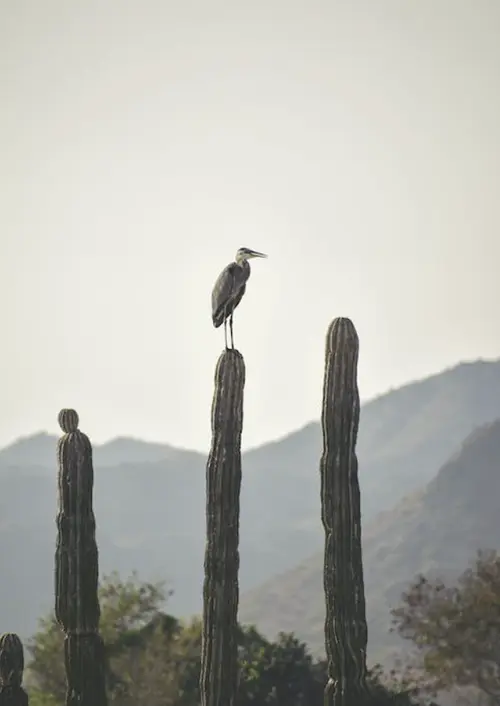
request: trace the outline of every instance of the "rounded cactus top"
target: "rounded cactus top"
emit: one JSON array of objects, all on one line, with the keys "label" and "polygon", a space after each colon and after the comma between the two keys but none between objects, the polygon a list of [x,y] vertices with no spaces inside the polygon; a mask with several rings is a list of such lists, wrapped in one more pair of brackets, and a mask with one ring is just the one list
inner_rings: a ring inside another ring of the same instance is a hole
[{"label": "rounded cactus top", "polygon": [[79,418],[77,412],[72,409],[62,409],[59,413],[58,418],[58,422],[63,432],[68,433],[72,432],[77,431],[79,422]]},{"label": "rounded cactus top", "polygon": [[22,652],[22,643],[20,639],[17,634],[13,633],[4,633],[0,635],[0,649],[10,648],[11,649],[20,649]]},{"label": "rounded cactus top", "polygon": [[359,345],[359,341],[357,332],[352,320],[346,317],[337,317],[329,325],[327,333],[327,342],[332,350],[336,348],[340,345],[350,345],[356,347]]}]

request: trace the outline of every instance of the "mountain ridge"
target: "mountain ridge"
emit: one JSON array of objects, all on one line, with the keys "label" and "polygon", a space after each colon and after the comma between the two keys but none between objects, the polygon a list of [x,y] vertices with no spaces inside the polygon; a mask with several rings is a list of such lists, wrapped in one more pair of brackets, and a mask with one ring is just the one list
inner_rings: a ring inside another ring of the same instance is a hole
[{"label": "mountain ridge", "polygon": [[[117,569],[123,574],[135,569],[147,580],[161,577],[174,592],[168,609],[183,617],[200,610],[205,538],[205,475],[206,455],[165,445],[154,446],[145,461],[144,452],[149,446],[132,442],[135,458],[120,440],[101,453],[101,445],[94,445],[94,499],[101,574]],[[364,530],[378,513],[391,510],[407,494],[421,490],[473,429],[500,416],[500,362],[463,364],[419,382],[412,383],[362,406],[358,446]],[[322,549],[323,533],[320,517],[320,488],[319,463],[322,447],[320,423],[312,421],[300,429],[263,446],[244,452],[240,528],[240,583],[242,595],[277,574],[290,569]],[[26,636],[33,630],[36,618],[51,606],[57,497],[55,437],[45,434],[37,436],[31,453],[25,443],[0,453],[0,555],[24,556],[23,561],[9,565],[9,578],[0,587],[0,626],[8,618],[11,628]],[[25,585],[26,575],[23,562],[38,567],[31,589]],[[20,603],[19,595],[31,592],[33,601]],[[108,460],[122,462],[106,466]]]},{"label": "mountain ridge", "polygon": [[[115,465],[126,462],[123,456],[125,451],[121,450],[115,457],[112,452],[119,446],[127,447],[133,451],[131,462],[145,462],[149,460],[160,461],[169,458],[170,454],[184,452],[203,455],[203,451],[181,447],[162,441],[147,441],[131,435],[123,436],[119,435],[100,443],[92,442],[94,455],[104,455],[98,461],[103,465]],[[429,375],[409,381],[397,387],[388,390],[362,402],[361,408],[362,412],[390,396],[404,394],[416,385],[427,384],[432,385],[437,378],[444,380],[448,375],[473,368],[477,370],[478,366],[495,367],[500,366],[500,358],[480,358],[459,362]],[[46,450],[54,451],[53,459],[49,453],[41,453],[45,464],[52,465],[56,446],[59,435],[40,430],[16,438],[6,445],[0,448],[0,464],[9,463],[16,465],[26,462],[25,449],[34,443]],[[271,448],[276,444],[285,442],[299,434],[315,429],[319,424],[319,420],[310,420],[299,427],[274,439],[270,439],[244,450],[243,454],[251,454],[263,448]],[[143,455],[138,453],[139,448],[145,451]]]},{"label": "mountain ridge", "polygon": [[[478,549],[500,549],[500,518],[497,511],[497,499],[500,492],[500,418],[472,431],[424,489],[401,500],[393,510],[378,515],[363,531],[363,553],[369,641],[369,655],[373,661],[390,661],[404,646],[397,636],[389,633],[391,608],[396,606],[403,591],[418,573],[452,578],[468,567]],[[273,635],[280,630],[293,630],[303,638],[318,655],[323,653],[324,602],[322,580],[323,556],[318,552],[292,570],[284,572],[241,596],[240,615],[243,622],[255,623],[265,634]]]}]

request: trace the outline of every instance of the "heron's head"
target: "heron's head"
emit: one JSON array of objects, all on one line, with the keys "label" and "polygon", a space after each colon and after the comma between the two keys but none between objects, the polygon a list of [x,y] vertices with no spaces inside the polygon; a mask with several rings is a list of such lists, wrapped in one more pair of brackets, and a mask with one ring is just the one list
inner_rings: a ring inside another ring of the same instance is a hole
[{"label": "heron's head", "polygon": [[267,255],[263,253],[244,247],[242,247],[237,251],[235,261],[240,263],[249,259],[254,258],[267,258]]}]

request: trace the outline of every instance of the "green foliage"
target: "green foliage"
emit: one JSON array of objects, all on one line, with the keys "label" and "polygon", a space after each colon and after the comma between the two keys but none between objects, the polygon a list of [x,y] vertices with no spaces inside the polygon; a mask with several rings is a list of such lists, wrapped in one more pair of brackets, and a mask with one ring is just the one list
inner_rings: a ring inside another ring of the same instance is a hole
[{"label": "green foliage", "polygon": [[241,677],[238,704],[244,706],[255,704],[283,706],[307,704],[321,704],[326,679],[325,663],[314,663],[307,651],[307,647],[292,634],[281,633],[275,643],[268,642],[253,628],[244,628],[240,634],[240,659]]},{"label": "green foliage", "polygon": [[479,552],[474,564],[462,574],[454,585],[448,585],[440,580],[431,581],[423,576],[419,577],[402,596],[402,604],[392,612],[395,628],[402,637],[412,641],[417,649],[417,658],[405,665],[405,682],[427,693],[434,693],[438,690],[454,687],[474,687],[486,694],[492,703],[500,703],[500,556],[495,552]]},{"label": "green foliage", "polygon": [[123,582],[117,572],[104,576],[99,589],[99,601],[101,605],[101,611],[100,632],[108,648],[118,647],[129,639],[133,639],[134,635],[151,622],[167,599],[169,595],[165,588],[164,582],[153,583],[140,581],[136,572]]},{"label": "green foliage", "polygon": [[30,692],[29,702],[29,706],[60,706],[61,701],[57,699],[51,695],[43,692],[37,689],[31,689]]},{"label": "green foliage", "polygon": [[[123,649],[116,655],[113,661],[114,686],[111,690],[111,703],[121,706],[135,706],[143,704],[150,706],[169,706],[177,703],[178,685],[178,676],[175,666],[175,651],[172,644],[172,635],[169,630],[165,628],[164,621],[156,618],[148,629],[140,632],[136,644]],[[168,623],[168,616],[158,616],[166,618]]]},{"label": "green foliage", "polygon": [[[140,632],[147,627],[158,613],[167,596],[162,583],[141,583],[135,573],[124,582],[119,578],[118,574],[114,573],[108,576],[104,576],[99,589],[99,599],[101,607],[100,631],[106,645],[108,657],[107,674],[108,687],[112,696],[115,691],[123,695],[124,688],[123,683],[129,679],[126,670],[126,654],[132,660],[144,643]],[[34,693],[53,699],[56,704],[63,704],[66,692],[66,678],[64,666],[64,652],[63,645],[64,635],[53,614],[39,621],[39,629],[28,644],[27,648],[31,656],[30,675],[35,687]],[[115,675],[120,670],[120,677]]]},{"label": "green foliage", "polygon": [[36,694],[40,698],[52,699],[56,704],[63,703],[66,692],[66,677],[64,663],[64,649],[63,645],[64,635],[53,613],[49,617],[45,617],[39,620],[39,629],[26,645],[31,657],[29,668],[30,678],[34,683],[33,691],[30,690],[30,696]]},{"label": "green foliage", "polygon": [[[107,678],[109,703],[115,706],[200,706],[199,678],[201,665],[202,623],[198,617],[184,624],[161,611],[168,595],[161,583],[141,583],[136,574],[124,581],[115,573],[104,578],[99,590],[102,629],[108,653]],[[291,634],[281,633],[275,642],[268,641],[252,626],[237,627],[238,658],[240,673],[237,697],[238,706],[322,706],[324,688],[327,677],[326,662],[312,659],[305,644]],[[31,706],[60,706],[64,704],[66,688],[63,657],[63,633],[52,615],[40,621],[39,630],[27,646],[31,659],[28,669],[29,673]],[[375,706],[408,706],[410,701],[394,701],[387,690],[379,684]],[[380,675],[373,674],[374,685]]]},{"label": "green foliage", "polygon": [[[368,680],[370,686],[371,696],[370,706],[415,706],[419,703],[418,698],[418,694],[410,686],[405,683],[400,674],[395,672],[385,673],[381,665],[377,664],[369,671]],[[426,706],[436,706],[431,703]]]},{"label": "green foliage", "polygon": [[[107,677],[110,703],[122,706],[135,706],[144,702],[151,706],[197,706],[200,700],[199,681],[201,662],[201,620],[195,619],[185,625],[160,611],[167,596],[162,584],[140,583],[136,575],[122,582],[116,573],[104,578],[99,591],[102,630],[109,656]],[[289,706],[321,704],[326,671],[321,663],[314,663],[305,646],[292,635],[281,634],[276,643],[269,642],[252,627],[238,628],[237,633],[239,663],[241,671],[238,698],[239,706],[264,706],[268,704]],[[63,633],[52,615],[40,621],[40,628],[28,645],[31,661],[29,668],[33,688],[30,693],[34,706],[61,706],[64,702],[66,688],[63,657]]]}]

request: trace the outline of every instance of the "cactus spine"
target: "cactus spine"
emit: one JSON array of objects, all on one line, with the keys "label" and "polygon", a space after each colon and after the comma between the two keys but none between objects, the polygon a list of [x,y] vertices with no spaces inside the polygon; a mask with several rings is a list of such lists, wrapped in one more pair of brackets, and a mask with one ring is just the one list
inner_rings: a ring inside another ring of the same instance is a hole
[{"label": "cactus spine", "polygon": [[243,358],[237,350],[230,349],[223,352],[217,363],[215,375],[215,388],[212,409],[212,442],[206,470],[206,510],[207,536],[204,565],[202,659],[200,680],[201,706],[233,706],[238,685],[237,644],[237,615],[239,595],[238,584],[239,556],[239,512],[241,477],[241,440],[243,413],[243,394],[245,378],[245,367]]},{"label": "cactus spine", "polygon": [[320,465],[322,518],[325,534],[324,571],[324,585],[326,609],[325,640],[329,677],[325,692],[325,706],[359,706],[368,701],[369,694],[366,681],[366,657],[367,635],[361,541],[360,493],[358,479],[358,464],[355,449],[358,431],[360,406],[357,382],[357,365],[359,349],[358,337],[353,323],[347,318],[337,318],[332,322],[327,333],[322,415],[323,451]]},{"label": "cactus spine", "polygon": [[22,682],[24,666],[24,658],[23,647],[20,639],[15,633],[6,633],[0,636],[0,706],[28,706],[28,697],[22,686]]},{"label": "cactus spine", "polygon": [[55,560],[55,611],[57,620],[65,632],[64,646],[67,681],[66,706],[107,706],[105,686],[105,659],[103,643],[98,631],[100,612],[97,592],[98,588],[98,553],[95,538],[95,521],[92,504],[93,478],[92,448],[88,437],[78,430],[78,415],[74,410],[64,409],[59,414],[58,421],[64,433],[58,443],[58,464],[59,512],[57,518],[58,533]]}]

